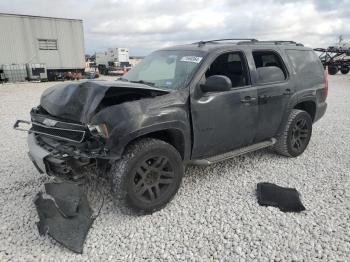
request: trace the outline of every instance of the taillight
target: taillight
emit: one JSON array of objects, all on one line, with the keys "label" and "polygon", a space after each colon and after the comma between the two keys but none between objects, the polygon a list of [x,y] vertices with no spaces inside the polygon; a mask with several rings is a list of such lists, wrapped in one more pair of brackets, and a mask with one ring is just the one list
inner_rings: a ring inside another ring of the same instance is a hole
[{"label": "taillight", "polygon": [[327,98],[328,94],[328,73],[327,68],[325,71],[324,69],[324,74],[325,88],[325,98]]}]

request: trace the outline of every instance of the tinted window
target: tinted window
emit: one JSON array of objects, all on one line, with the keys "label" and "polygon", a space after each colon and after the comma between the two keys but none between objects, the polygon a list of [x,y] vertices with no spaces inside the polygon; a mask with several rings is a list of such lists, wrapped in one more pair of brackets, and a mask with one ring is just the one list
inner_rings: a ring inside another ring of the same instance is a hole
[{"label": "tinted window", "polygon": [[286,70],[279,55],[272,51],[253,51],[253,56],[256,68],[273,66],[278,67],[282,70],[284,75],[284,76],[286,80],[287,76]]},{"label": "tinted window", "polygon": [[317,75],[315,76],[323,75],[323,68],[319,58],[317,56],[313,51],[303,50],[286,50],[287,55],[290,61],[293,68],[294,73],[298,73],[301,77],[308,77],[312,75]]},{"label": "tinted window", "polygon": [[205,75],[207,77],[214,75],[224,75],[231,79],[232,87],[237,87],[244,86],[249,84],[247,70],[242,54],[238,52],[229,52],[231,53],[226,53],[218,56],[213,62],[208,69]]}]

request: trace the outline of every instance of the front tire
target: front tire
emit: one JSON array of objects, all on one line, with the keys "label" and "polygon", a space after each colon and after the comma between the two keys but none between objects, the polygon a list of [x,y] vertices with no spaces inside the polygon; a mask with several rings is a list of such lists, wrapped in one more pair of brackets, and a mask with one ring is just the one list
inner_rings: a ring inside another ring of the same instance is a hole
[{"label": "front tire", "polygon": [[312,120],[309,114],[305,111],[297,109],[293,109],[288,118],[288,120],[281,135],[277,139],[277,141],[274,146],[275,151],[280,154],[285,156],[292,157],[296,157],[302,154],[305,150],[309,143],[312,133]]},{"label": "front tire", "polygon": [[136,141],[127,147],[121,159],[116,161],[111,169],[112,183],[112,190],[129,206],[134,209],[149,212],[154,212],[164,207],[174,196],[180,187],[184,171],[182,159],[178,151],[171,145],[163,141],[150,138],[147,138]]}]

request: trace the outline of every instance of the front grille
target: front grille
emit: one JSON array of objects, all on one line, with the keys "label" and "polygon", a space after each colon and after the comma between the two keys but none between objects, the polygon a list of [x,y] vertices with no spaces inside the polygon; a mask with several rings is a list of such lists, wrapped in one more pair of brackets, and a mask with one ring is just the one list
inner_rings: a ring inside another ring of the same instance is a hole
[{"label": "front grille", "polygon": [[76,142],[82,142],[84,138],[85,134],[85,131],[79,130],[66,129],[53,127],[47,127],[43,125],[35,123],[32,123],[32,126],[31,131],[33,131],[33,133],[41,134],[53,137],[64,140]]}]

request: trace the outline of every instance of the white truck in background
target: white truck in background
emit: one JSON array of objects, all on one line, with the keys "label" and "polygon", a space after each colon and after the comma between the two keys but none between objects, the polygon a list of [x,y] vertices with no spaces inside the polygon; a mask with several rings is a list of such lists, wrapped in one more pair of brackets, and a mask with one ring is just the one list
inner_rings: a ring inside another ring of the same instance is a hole
[{"label": "white truck in background", "polygon": [[129,52],[128,48],[109,48],[108,51],[109,56],[111,59],[111,61],[116,62],[121,64],[119,65],[128,65],[129,63]]},{"label": "white truck in background", "polygon": [[118,75],[123,74],[130,69],[129,55],[129,51],[128,48],[108,48],[108,50],[104,52],[100,52],[96,53],[95,58],[96,65],[98,66],[100,73],[105,74],[113,74]]}]

